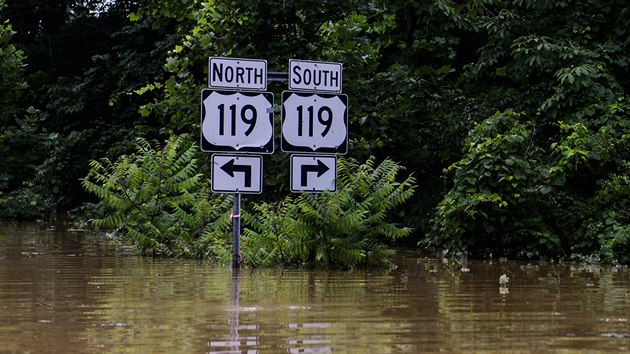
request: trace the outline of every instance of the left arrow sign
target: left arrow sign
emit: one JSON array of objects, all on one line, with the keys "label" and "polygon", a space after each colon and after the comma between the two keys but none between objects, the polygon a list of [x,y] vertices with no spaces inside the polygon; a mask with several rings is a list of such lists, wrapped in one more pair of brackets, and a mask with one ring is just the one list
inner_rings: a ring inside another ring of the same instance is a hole
[{"label": "left arrow sign", "polygon": [[235,159],[230,160],[220,168],[227,173],[230,177],[234,177],[234,172],[240,172],[244,173],[244,187],[251,187],[252,181],[251,182],[252,169],[252,165],[240,164],[235,164],[236,157]]},{"label": "left arrow sign", "polygon": [[212,154],[212,178],[211,183],[212,191],[216,193],[242,193],[257,194],[262,192],[262,157],[255,155],[234,155]]}]

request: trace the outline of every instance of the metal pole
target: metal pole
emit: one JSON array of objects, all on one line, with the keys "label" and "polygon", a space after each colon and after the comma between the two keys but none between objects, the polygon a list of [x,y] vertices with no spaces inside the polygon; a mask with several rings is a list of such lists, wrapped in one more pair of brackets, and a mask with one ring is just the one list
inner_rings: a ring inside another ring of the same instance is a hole
[{"label": "metal pole", "polygon": [[267,81],[287,82],[288,80],[288,71],[286,72],[268,72],[267,75]]},{"label": "metal pole", "polygon": [[232,264],[232,269],[240,269],[240,227],[241,229],[240,217],[241,197],[240,193],[235,193],[234,196],[233,208],[233,212],[231,216],[232,220],[233,232],[233,241]]}]

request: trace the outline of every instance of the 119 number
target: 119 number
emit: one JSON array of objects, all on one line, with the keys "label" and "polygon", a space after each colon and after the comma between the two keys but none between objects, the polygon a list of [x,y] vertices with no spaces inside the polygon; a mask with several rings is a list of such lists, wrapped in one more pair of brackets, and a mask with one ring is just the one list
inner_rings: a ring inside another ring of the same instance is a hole
[{"label": "119 number", "polygon": [[[236,136],[237,132],[236,130],[237,120],[237,105],[233,104],[227,107],[229,112],[227,112],[230,117],[226,117],[226,109],[225,104],[218,105],[219,117],[219,135],[226,135],[225,131],[226,129],[227,119],[230,123],[230,136]],[[239,111],[240,120],[248,126],[244,133],[245,136],[249,136],[255,127],[257,119],[257,112],[256,107],[250,104],[245,104]]]},{"label": "119 number", "polygon": [[[306,124],[304,118],[304,107],[301,105],[297,106],[298,122],[298,136],[304,136],[304,125],[306,125],[308,137],[312,137],[314,133],[314,118],[315,120],[314,107],[309,105],[306,111],[307,115]],[[317,120],[324,128],[321,134],[322,137],[326,136],[330,130],[332,126],[333,118],[333,113],[331,108],[327,106],[321,106],[317,111]]]}]

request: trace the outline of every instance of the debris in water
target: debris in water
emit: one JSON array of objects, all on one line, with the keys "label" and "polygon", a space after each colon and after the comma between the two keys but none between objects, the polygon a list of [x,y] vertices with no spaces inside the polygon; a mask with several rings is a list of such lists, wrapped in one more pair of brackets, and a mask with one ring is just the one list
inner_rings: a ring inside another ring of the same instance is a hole
[{"label": "debris in water", "polygon": [[499,280],[500,288],[499,287],[500,294],[505,294],[509,293],[508,286],[509,281],[509,277],[505,274],[504,274],[500,276]]}]

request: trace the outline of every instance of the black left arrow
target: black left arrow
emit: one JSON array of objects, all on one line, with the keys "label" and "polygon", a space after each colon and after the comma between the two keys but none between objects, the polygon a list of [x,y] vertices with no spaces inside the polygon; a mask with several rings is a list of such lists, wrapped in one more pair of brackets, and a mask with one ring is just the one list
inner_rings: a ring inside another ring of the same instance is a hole
[{"label": "black left arrow", "polygon": [[230,177],[234,177],[234,172],[240,172],[244,173],[244,178],[245,182],[244,187],[251,187],[252,180],[252,166],[248,165],[241,165],[235,164],[235,158],[222,165],[221,169],[227,173]]},{"label": "black left arrow", "polygon": [[329,167],[320,160],[317,160],[317,165],[302,165],[301,168],[301,186],[303,187],[307,186],[307,178],[309,172],[317,172],[317,177],[319,177],[329,170]]}]

